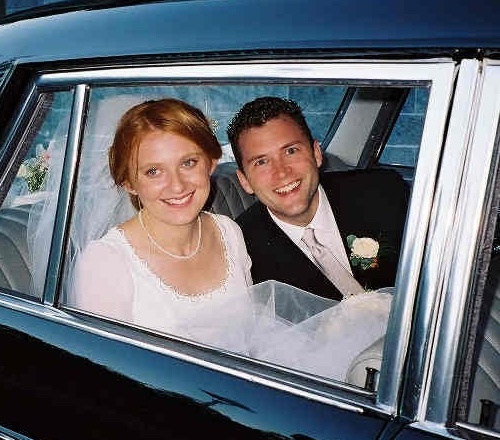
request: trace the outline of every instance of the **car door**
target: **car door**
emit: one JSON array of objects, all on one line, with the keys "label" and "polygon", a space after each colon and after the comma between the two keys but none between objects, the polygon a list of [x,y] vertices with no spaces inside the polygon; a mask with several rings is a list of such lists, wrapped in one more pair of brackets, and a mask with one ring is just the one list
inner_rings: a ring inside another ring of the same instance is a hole
[{"label": "car door", "polygon": [[[499,383],[500,361],[498,331],[497,245],[498,189],[498,132],[500,108],[499,94],[500,80],[498,63],[490,60],[468,60],[461,63],[438,183],[436,189],[435,209],[425,255],[420,286],[420,291],[434,294],[421,297],[440,305],[433,308],[421,302],[412,350],[423,346],[424,340],[428,341],[423,351],[428,352],[423,358],[409,354],[409,368],[422,371],[421,393],[415,393],[413,403],[408,406],[409,416],[417,419],[398,438],[433,438],[437,435],[449,435],[458,438],[498,438],[500,393]],[[437,240],[445,245],[438,253],[434,247]],[[414,385],[410,382],[405,392],[410,397]],[[413,363],[418,358],[424,360],[423,364]],[[433,334],[425,334],[425,329],[431,330]]]},{"label": "car door", "polygon": [[[392,438],[408,420],[416,420],[415,403],[422,395],[417,391],[427,376],[424,366],[429,353],[419,350],[435,327],[414,310],[420,301],[432,302],[436,287],[429,293],[418,283],[433,265],[424,259],[430,251],[426,240],[434,225],[435,190],[457,68],[452,60],[397,62],[308,62],[293,60],[276,63],[254,61],[216,63],[198,62],[134,66],[81,66],[79,70],[59,68],[45,70],[12,68],[1,107],[6,108],[18,97],[5,125],[0,156],[1,224],[3,228],[1,298],[0,304],[1,344],[9,355],[0,361],[0,425],[33,438],[121,438],[125,435],[147,438],[194,438],[205,432],[219,438],[268,438],[361,439]],[[392,309],[383,351],[374,354],[380,369],[375,385],[366,386],[365,381],[333,380],[218,349],[149,328],[142,328],[70,307],[66,301],[72,286],[72,268],[85,243],[76,242],[75,237],[98,238],[107,226],[93,223],[93,209],[102,209],[109,186],[98,186],[84,193],[85,169],[105,165],[106,149],[119,114],[138,101],[166,95],[181,97],[200,107],[215,123],[224,125],[242,101],[268,93],[291,96],[307,104],[327,102],[325,109],[309,108],[312,122],[325,118],[316,133],[325,136],[341,100],[334,98],[350,87],[401,88],[425,91],[414,176],[411,181],[412,193]],[[441,253],[447,243],[445,239],[432,242],[432,252]],[[229,101],[231,112],[222,106]]]}]

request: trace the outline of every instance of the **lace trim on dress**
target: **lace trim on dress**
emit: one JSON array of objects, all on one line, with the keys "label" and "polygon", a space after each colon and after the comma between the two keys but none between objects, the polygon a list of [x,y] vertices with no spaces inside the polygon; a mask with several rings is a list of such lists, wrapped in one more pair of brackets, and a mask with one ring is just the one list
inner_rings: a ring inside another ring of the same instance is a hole
[{"label": "lace trim on dress", "polygon": [[133,261],[137,263],[147,277],[157,284],[164,293],[168,293],[172,292],[177,299],[191,301],[200,301],[211,298],[215,294],[226,294],[230,276],[233,272],[235,263],[228,248],[227,234],[216,215],[203,211],[204,213],[209,215],[214,221],[218,229],[222,241],[223,247],[224,258],[226,265],[226,273],[222,282],[219,286],[194,294],[187,294],[183,293],[174,286],[170,285],[165,282],[151,269],[146,260],[142,259],[136,254],[135,250],[126,237],[123,230],[115,227],[108,232],[116,231],[116,236],[125,247]]}]

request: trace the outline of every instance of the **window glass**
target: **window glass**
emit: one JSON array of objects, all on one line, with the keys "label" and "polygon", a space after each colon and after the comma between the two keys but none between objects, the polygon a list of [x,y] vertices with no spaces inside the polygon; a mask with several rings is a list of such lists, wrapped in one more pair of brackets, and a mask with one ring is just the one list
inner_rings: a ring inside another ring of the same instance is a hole
[{"label": "window glass", "polygon": [[225,162],[234,160],[227,138],[226,129],[229,122],[241,105],[259,96],[278,96],[294,100],[300,105],[310,127],[314,137],[321,141],[327,133],[333,117],[339,106],[345,90],[343,86],[332,87],[318,85],[314,86],[300,85],[242,85],[181,85],[150,87],[111,87],[94,88],[92,93],[94,106],[106,106],[106,101],[120,95],[125,103],[125,96],[129,96],[130,102],[139,102],[150,99],[158,99],[166,97],[181,99],[199,108],[211,120],[213,129],[219,141],[223,147],[223,156],[220,162]]},{"label": "window glass", "polygon": [[11,65],[8,63],[3,63],[5,64],[0,64],[0,89],[1,87],[3,82]]},{"label": "window glass", "polygon": [[[315,138],[322,142],[330,136],[347,88],[343,85],[307,84],[252,84],[184,84],[160,86],[120,87],[94,87],[91,92],[79,166],[67,259],[69,263],[62,303],[71,308],[82,308],[73,299],[76,274],[75,265],[90,243],[106,235],[114,249],[108,257],[133,261],[132,266],[141,268],[140,273],[131,274],[143,286],[150,286],[148,295],[156,289],[164,289],[166,295],[175,297],[174,305],[167,306],[158,299],[151,298],[149,309],[162,316],[156,322],[136,320],[140,306],[131,282],[123,284],[124,278],[116,276],[110,281],[109,290],[126,291],[133,306],[123,315],[119,315],[117,303],[109,302],[110,314],[84,309],[98,315],[119,320],[219,347],[210,334],[196,334],[197,328],[203,328],[202,313],[177,333],[167,326],[183,314],[185,298],[160,279],[147,261],[135,252],[122,231],[114,229],[111,237],[107,232],[136,215],[128,193],[121,187],[117,188],[109,174],[108,153],[118,121],[125,111],[137,104],[148,100],[169,97],[178,98],[201,109],[209,118],[216,136],[223,147],[223,157],[213,176],[215,190],[223,192],[226,205],[210,205],[208,210],[234,218],[239,213],[227,208],[237,203],[245,209],[247,194],[241,187],[236,177],[233,157],[226,133],[227,124],[242,104],[258,97],[271,95],[294,100],[300,105]],[[390,293],[374,294],[371,308],[359,307],[360,319],[373,324],[373,332],[366,332],[363,350],[356,351],[354,345],[360,341],[343,337],[336,345],[333,336],[344,334],[336,330],[340,320],[332,319],[328,309],[337,302],[310,295],[298,289],[272,282],[252,289],[252,298],[258,304],[259,312],[266,312],[260,326],[253,326],[243,318],[238,320],[238,311],[231,306],[226,307],[223,298],[217,313],[220,332],[229,336],[222,347],[239,353],[238,338],[267,344],[264,350],[260,345],[245,348],[245,355],[322,376],[339,378],[356,385],[374,390],[377,382],[376,375],[380,368],[386,321],[390,307]],[[346,256],[362,276],[364,286],[368,289],[370,276],[364,272],[378,267],[376,256],[391,259],[395,271],[399,251],[384,239],[388,237],[378,236],[368,243],[381,251],[375,256]],[[380,108],[384,108],[381,102],[370,102],[367,115],[371,118],[367,123],[369,133],[379,117]],[[296,329],[296,323],[306,324],[306,334],[314,333],[319,338],[314,345]],[[397,205],[396,199],[404,199],[409,191],[406,185],[401,185],[401,191],[392,199],[392,207]],[[241,323],[239,336],[223,326],[232,322]],[[359,127],[353,114],[341,123],[350,124],[349,132]],[[320,369],[312,370],[296,359],[305,360],[313,364],[321,363]],[[271,339],[266,331],[277,322],[281,326]],[[189,307],[203,309],[203,300],[194,298]],[[404,229],[405,210],[396,214],[403,219],[395,229]],[[294,298],[294,312],[289,315],[288,300]],[[324,351],[325,341],[338,348]],[[339,360],[342,354],[351,351],[343,364]],[[376,87],[378,94],[369,96],[386,97],[380,90],[384,87]],[[367,108],[365,99],[357,108],[363,111]],[[226,164],[229,171],[227,175],[219,174]],[[395,115],[383,115],[388,122],[394,120]],[[99,252],[102,241],[97,246],[93,243],[93,250]],[[293,351],[287,341],[293,341],[297,348]],[[127,257],[115,250],[127,249]],[[361,149],[368,142],[366,138],[360,143]],[[350,246],[354,246],[353,240],[361,237],[351,237]],[[135,271],[129,267],[126,277]],[[292,364],[288,363],[292,357],[297,361]],[[367,367],[371,368],[371,374],[367,376]],[[123,249],[117,242],[126,243]],[[172,313],[171,307],[180,307]],[[388,212],[392,222],[395,217]],[[315,312],[312,320],[310,310]],[[333,169],[339,165],[333,162]]]},{"label": "window glass", "polygon": [[40,99],[43,104],[39,106],[36,114],[32,117],[21,142],[19,156],[15,159],[10,179],[5,179],[10,183],[10,187],[1,193],[7,193],[0,208],[0,287],[39,297],[42,295],[58,192],[66,137],[68,128],[71,100],[71,92],[59,92],[43,95]]},{"label": "window glass", "polygon": [[393,128],[390,136],[379,160],[379,164],[409,167],[414,168],[416,165],[423,127],[429,94],[429,89],[421,87],[411,89]]},{"label": "window glass", "polygon": [[497,223],[491,256],[491,260],[486,277],[485,287],[482,296],[482,303],[473,319],[477,319],[478,324],[475,343],[475,353],[473,357],[472,380],[469,385],[470,396],[467,421],[472,424],[488,429],[492,429],[500,432],[500,226],[497,218]]}]

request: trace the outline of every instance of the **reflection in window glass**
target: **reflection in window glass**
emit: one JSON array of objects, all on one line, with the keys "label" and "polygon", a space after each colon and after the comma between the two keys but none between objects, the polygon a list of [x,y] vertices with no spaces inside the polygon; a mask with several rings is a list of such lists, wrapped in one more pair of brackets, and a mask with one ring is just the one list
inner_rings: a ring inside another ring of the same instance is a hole
[{"label": "reflection in window glass", "polygon": [[488,271],[483,296],[483,303],[479,312],[476,345],[476,353],[473,360],[474,364],[473,379],[471,383],[471,393],[469,405],[468,423],[477,424],[483,427],[500,431],[500,227],[497,219],[497,226],[494,239],[491,260]]},{"label": "reflection in window glass", "polygon": [[92,93],[94,101],[93,105],[106,105],[104,101],[119,96],[124,100],[127,95],[130,102],[138,103],[150,99],[159,99],[169,97],[176,98],[187,102],[203,111],[212,122],[213,129],[219,141],[223,147],[223,155],[221,162],[233,161],[233,156],[227,139],[226,130],[228,123],[243,104],[260,96],[277,96],[294,100],[300,105],[315,138],[321,141],[325,136],[333,118],[340,104],[345,90],[344,86],[304,85],[273,84],[272,85],[185,85],[109,88],[111,87],[95,88]]},{"label": "reflection in window glass", "polygon": [[11,65],[8,63],[3,63],[5,64],[0,64],[0,89],[2,85],[2,84],[6,77],[8,72]]},{"label": "reflection in window glass", "polygon": [[416,165],[418,154],[424,123],[429,94],[429,89],[421,87],[411,89],[404,105],[397,119],[391,134],[379,160],[380,164],[410,167],[414,168]]},{"label": "reflection in window glass", "polygon": [[44,105],[40,106],[39,112],[32,120],[31,126],[27,128],[27,134],[23,138],[23,144],[20,149],[22,156],[17,159],[17,171],[11,180],[10,187],[0,209],[0,286],[25,294],[41,297],[44,283],[56,206],[62,165],[68,128],[72,94],[69,91],[43,95]]}]

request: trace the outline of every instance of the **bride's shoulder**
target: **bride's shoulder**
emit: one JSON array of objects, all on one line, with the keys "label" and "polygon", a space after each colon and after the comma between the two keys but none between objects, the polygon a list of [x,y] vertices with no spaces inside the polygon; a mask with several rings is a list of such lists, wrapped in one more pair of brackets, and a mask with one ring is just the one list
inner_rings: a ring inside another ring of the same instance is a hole
[{"label": "bride's shoulder", "polygon": [[218,226],[225,231],[229,230],[236,231],[240,228],[239,227],[237,223],[232,219],[230,217],[223,214],[212,213],[210,212],[206,212],[204,213],[211,217]]},{"label": "bride's shoulder", "polygon": [[92,240],[87,244],[83,250],[82,254],[87,257],[90,256],[94,257],[97,255],[101,256],[106,255],[112,255],[122,251],[128,244],[123,231],[117,227],[113,227],[106,232],[102,237]]}]

